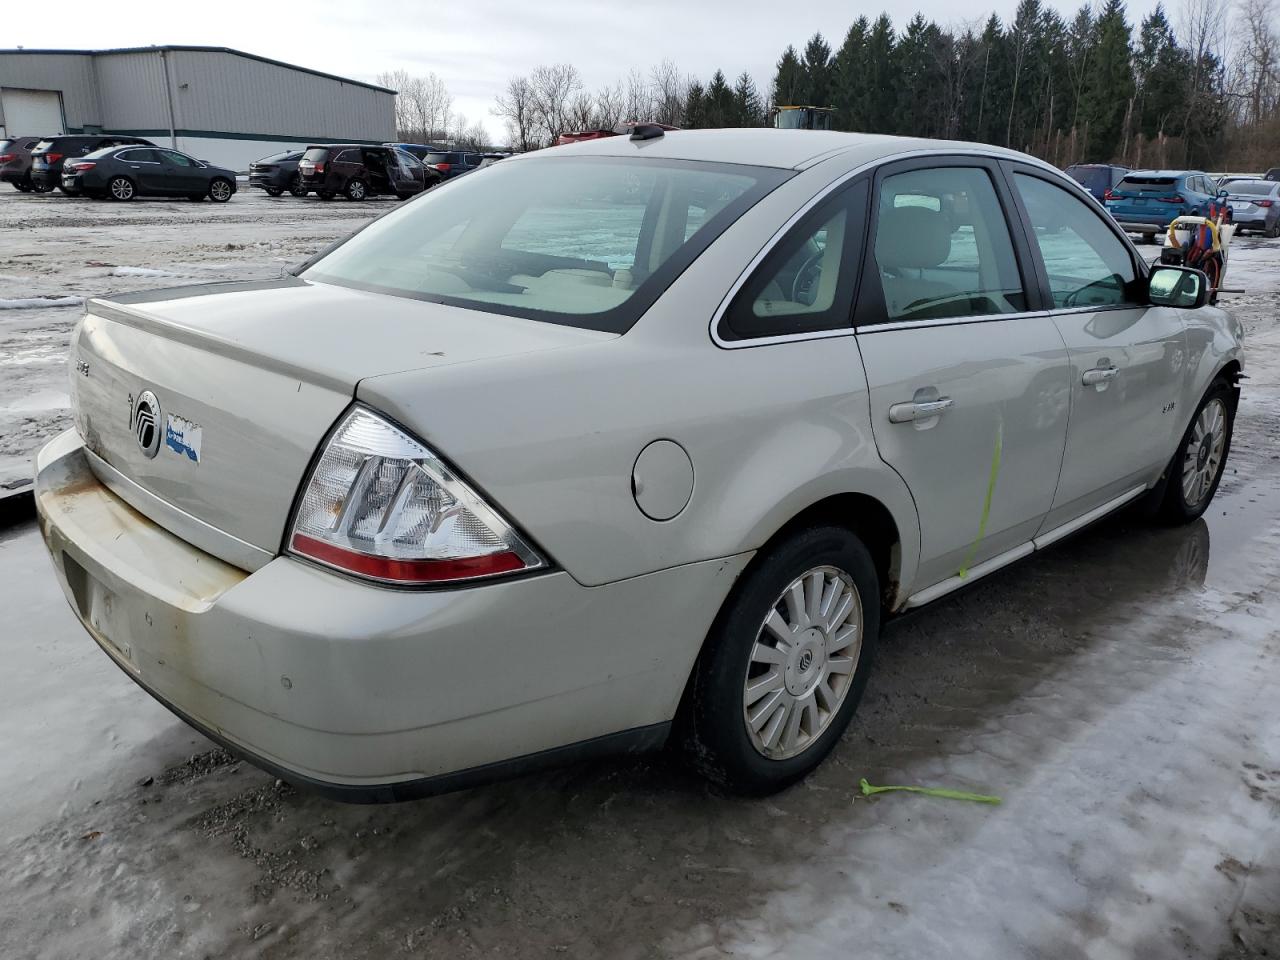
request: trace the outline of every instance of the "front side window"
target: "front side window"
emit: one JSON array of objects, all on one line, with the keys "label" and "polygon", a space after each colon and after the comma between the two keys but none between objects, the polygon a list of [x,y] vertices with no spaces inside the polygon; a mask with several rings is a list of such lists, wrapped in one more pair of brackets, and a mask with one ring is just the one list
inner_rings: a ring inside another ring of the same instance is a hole
[{"label": "front side window", "polygon": [[302,272],[304,278],[527,318],[623,333],[687,265],[725,228],[791,173],[773,168],[636,158],[541,157],[497,165],[483,178],[461,178],[447,190],[436,191],[381,218]]},{"label": "front side window", "polygon": [[1006,220],[989,174],[982,168],[945,167],[915,170],[886,177],[880,186],[874,253],[888,321],[1008,314],[1026,310],[1027,302]]},{"label": "front side window", "polygon": [[1054,306],[1064,308],[1134,304],[1141,302],[1136,289],[1136,271],[1127,247],[1085,203],[1067,191],[1037,177],[1016,172],[1014,180],[1028,214],[1047,273]]},{"label": "front side window", "polygon": [[857,251],[849,248],[859,240],[852,226],[863,224],[868,184],[863,181],[816,206],[772,249],[734,298],[721,321],[720,334],[724,340],[743,340],[850,328],[854,265]]}]

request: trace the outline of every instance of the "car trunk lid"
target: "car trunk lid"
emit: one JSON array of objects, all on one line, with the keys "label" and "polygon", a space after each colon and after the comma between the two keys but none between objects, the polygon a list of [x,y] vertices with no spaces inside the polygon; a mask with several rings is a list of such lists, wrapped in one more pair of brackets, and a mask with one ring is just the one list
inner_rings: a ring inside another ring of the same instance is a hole
[{"label": "car trunk lid", "polygon": [[[350,404],[361,378],[575,345],[612,335],[289,278],[279,280],[207,285],[90,301],[71,344],[71,399],[76,426],[88,449],[104,462],[97,467],[146,492],[131,504],[181,537],[180,515],[272,554],[280,548],[294,499],[313,455],[331,426]],[[149,418],[156,434],[140,438]],[[147,498],[158,500],[157,509],[147,510]]]}]

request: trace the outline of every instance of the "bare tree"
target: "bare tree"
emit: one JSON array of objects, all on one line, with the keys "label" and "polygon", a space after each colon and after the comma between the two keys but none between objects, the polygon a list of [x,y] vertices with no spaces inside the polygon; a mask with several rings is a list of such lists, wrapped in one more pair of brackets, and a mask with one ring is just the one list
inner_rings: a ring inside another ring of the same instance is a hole
[{"label": "bare tree", "polygon": [[595,121],[600,129],[611,129],[621,123],[624,118],[625,108],[625,98],[622,83],[611,86],[606,86],[597,91],[595,99]]},{"label": "bare tree", "polygon": [[1280,113],[1280,38],[1276,28],[1277,14],[1274,0],[1241,0],[1238,9],[1239,26],[1236,32],[1244,35],[1244,47],[1237,61],[1240,65],[1245,122],[1258,125]]},{"label": "bare tree", "polygon": [[446,135],[450,127],[453,100],[443,80],[433,72],[423,76],[414,76],[403,69],[380,74],[377,78],[378,84],[397,90],[396,113],[397,136],[402,140],[410,142],[426,142]]},{"label": "bare tree", "polygon": [[683,114],[688,91],[688,83],[671,60],[665,59],[650,70],[650,86],[652,97],[652,113],[650,118],[656,122],[674,126],[679,124]]},{"label": "bare tree", "polygon": [[622,81],[622,86],[624,93],[624,120],[649,120],[653,113],[653,99],[650,86],[640,71],[633,67]]},{"label": "bare tree", "polygon": [[532,90],[534,115],[545,143],[554,143],[561,133],[566,132],[570,126],[570,102],[572,97],[583,85],[576,67],[570,64],[540,65],[531,72],[528,82]]},{"label": "bare tree", "polygon": [[580,90],[571,98],[568,109],[568,129],[575,131],[584,131],[594,129],[598,127],[595,96],[584,90]]},{"label": "bare tree", "polygon": [[509,81],[505,92],[497,97],[491,113],[504,121],[511,147],[521,152],[537,149],[541,145],[535,107],[535,98],[533,89],[527,77],[513,77]]},{"label": "bare tree", "polygon": [[1212,61],[1222,63],[1225,55],[1227,14],[1229,7],[1214,0],[1182,0],[1180,27],[1181,39],[1191,59],[1191,67],[1187,74],[1186,110],[1182,125],[1185,132],[1184,161],[1189,163],[1195,138],[1192,120],[1198,114],[1207,115],[1216,109],[1214,85],[1219,79],[1210,68]]}]

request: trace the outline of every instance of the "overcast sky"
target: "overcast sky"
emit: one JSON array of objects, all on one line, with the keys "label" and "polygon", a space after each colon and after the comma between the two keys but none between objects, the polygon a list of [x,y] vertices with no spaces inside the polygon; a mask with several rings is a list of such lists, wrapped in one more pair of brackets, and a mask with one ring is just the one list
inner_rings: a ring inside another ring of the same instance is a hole
[{"label": "overcast sky", "polygon": [[[118,16],[98,0],[71,0],[51,5],[27,2],[7,3],[0,31],[0,45],[33,48],[95,48],[160,44],[222,45],[370,82],[385,69],[440,74],[455,99],[455,110],[484,123],[494,137],[503,131],[488,109],[508,78],[543,63],[575,63],[589,88],[614,82],[634,66],[644,71],[665,57],[705,81],[718,66],[731,78],[746,69],[763,88],[771,81],[777,59],[787,42],[800,47],[817,30],[835,47],[857,15],[877,16],[886,5],[863,6],[844,0],[806,0],[800,3],[756,0],[466,0],[430,4],[390,0],[355,5],[335,0],[294,0],[250,5],[175,2],[136,11],[139,16]],[[917,9],[944,25],[984,20],[993,10],[1007,21],[1018,0],[1002,0],[989,6],[974,0],[907,0],[890,8],[899,29]],[[1155,6],[1155,0],[1130,0],[1130,20],[1136,22]],[[1052,2],[1068,17],[1079,5],[1073,0]]]}]

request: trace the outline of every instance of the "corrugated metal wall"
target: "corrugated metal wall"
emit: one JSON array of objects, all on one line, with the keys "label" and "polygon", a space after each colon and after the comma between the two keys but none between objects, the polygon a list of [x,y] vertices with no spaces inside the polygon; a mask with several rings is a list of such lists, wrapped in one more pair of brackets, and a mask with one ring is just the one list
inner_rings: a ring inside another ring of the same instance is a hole
[{"label": "corrugated metal wall", "polygon": [[[92,58],[87,54],[23,53],[19,54],[0,54],[0,87],[61,91],[65,124],[70,129],[79,129],[86,125],[100,125],[102,113],[94,80]],[[11,131],[15,134],[28,132]]]},{"label": "corrugated metal wall", "polygon": [[[387,141],[395,139],[394,96],[387,92],[225,52],[177,50],[167,52],[175,125],[180,131],[275,141]],[[95,125],[109,131],[167,134],[170,124],[162,52],[158,50],[98,54],[0,53],[0,86],[62,91],[66,124],[70,130]]]},{"label": "corrugated metal wall", "polygon": [[220,53],[178,50],[172,53],[171,71],[175,92],[177,126],[184,129],[278,136],[285,139],[389,141],[395,139],[394,98],[392,94],[243,57]]}]

